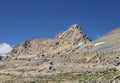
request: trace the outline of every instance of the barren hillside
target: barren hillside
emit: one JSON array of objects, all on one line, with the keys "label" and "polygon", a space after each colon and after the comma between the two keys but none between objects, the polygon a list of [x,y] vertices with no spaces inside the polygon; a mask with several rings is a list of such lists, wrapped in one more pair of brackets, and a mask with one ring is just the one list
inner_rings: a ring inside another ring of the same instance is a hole
[{"label": "barren hillside", "polygon": [[76,25],[71,25],[67,30],[58,34],[55,38],[51,39],[37,39],[33,38],[25,41],[15,46],[11,52],[7,54],[8,56],[2,58],[0,62],[0,82],[3,83],[24,83],[22,82],[28,83],[32,82],[33,83],[42,83],[40,82],[47,83],[98,83],[109,83],[120,82],[120,35],[120,29],[118,28],[112,31],[100,38],[94,41],[90,41],[90,40],[86,34],[82,31],[81,27],[75,24]]}]

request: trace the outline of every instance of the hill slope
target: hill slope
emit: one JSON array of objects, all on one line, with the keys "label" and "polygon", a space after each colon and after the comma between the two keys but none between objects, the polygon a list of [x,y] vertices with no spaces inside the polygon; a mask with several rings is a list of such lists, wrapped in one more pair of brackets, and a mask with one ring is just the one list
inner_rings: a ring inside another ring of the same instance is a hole
[{"label": "hill slope", "polygon": [[118,28],[112,31],[100,38],[94,41],[90,42],[89,38],[85,35],[79,26],[75,24],[76,25],[71,25],[67,30],[63,32],[58,34],[54,39],[30,39],[14,47],[14,48],[8,55],[10,56],[5,57],[0,63],[0,82],[10,82],[11,80],[15,83],[28,82],[33,82],[37,81],[42,82],[47,82],[49,81],[53,83],[59,83],[57,82],[64,83],[78,83],[87,82],[94,83],[98,82],[103,83],[109,83],[120,82],[120,39],[119,41],[120,35],[120,28]]},{"label": "hill slope", "polygon": [[81,48],[81,47],[77,50],[75,51],[79,51],[77,52],[82,51],[94,51],[92,52],[97,51],[107,52],[116,51],[120,51],[120,27],[117,28],[111,31],[105,35],[100,38],[85,45]]}]

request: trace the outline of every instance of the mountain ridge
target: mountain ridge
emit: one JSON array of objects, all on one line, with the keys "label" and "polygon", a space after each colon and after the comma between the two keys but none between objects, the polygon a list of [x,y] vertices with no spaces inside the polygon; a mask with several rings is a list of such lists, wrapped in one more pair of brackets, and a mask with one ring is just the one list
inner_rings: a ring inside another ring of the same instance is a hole
[{"label": "mountain ridge", "polygon": [[102,37],[94,41],[91,41],[78,25],[74,25],[70,26],[66,31],[60,33],[52,39],[38,39],[34,38],[27,40],[22,43],[21,43],[14,47],[12,51],[5,57],[1,59],[0,66],[0,82],[12,82],[10,81],[17,83],[28,82],[38,82],[45,81],[47,82],[52,81],[52,83],[83,83],[81,82],[91,83],[95,82],[96,83],[98,82],[103,83],[113,83],[120,82],[120,35],[120,29],[115,29],[108,33],[109,35],[102,36]]},{"label": "mountain ridge", "polygon": [[[14,56],[22,54],[24,55],[25,54],[29,54],[27,55],[32,54],[37,55],[38,53],[42,53],[46,51],[47,52],[45,53],[54,51],[58,52],[65,49],[70,48],[72,46],[80,44],[79,45],[79,46],[86,43],[90,42],[90,40],[82,30],[77,24],[76,24],[69,26],[67,30],[55,36],[55,38],[51,39],[44,39],[46,38],[38,39],[34,38],[27,40],[24,42],[14,47],[12,51],[10,53],[11,56]],[[36,50],[36,51],[34,50],[35,48]]]}]

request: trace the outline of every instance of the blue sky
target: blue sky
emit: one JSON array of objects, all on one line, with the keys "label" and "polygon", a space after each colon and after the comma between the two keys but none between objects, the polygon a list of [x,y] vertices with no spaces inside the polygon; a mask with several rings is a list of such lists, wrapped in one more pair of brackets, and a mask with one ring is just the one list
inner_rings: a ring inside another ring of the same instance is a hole
[{"label": "blue sky", "polygon": [[68,26],[72,24],[76,24],[80,25],[85,33],[93,40],[102,35],[108,32],[116,27],[120,26],[120,0],[0,0],[0,43],[8,43],[11,45],[15,45],[21,42],[30,38],[53,38],[58,32],[66,30]]}]

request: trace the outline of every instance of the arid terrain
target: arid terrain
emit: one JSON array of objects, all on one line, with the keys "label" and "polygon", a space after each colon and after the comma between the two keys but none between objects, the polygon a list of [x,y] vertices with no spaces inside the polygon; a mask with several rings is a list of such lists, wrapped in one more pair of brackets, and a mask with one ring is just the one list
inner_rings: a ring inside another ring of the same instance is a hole
[{"label": "arid terrain", "polygon": [[67,30],[62,32],[61,32],[52,39],[48,39],[42,38],[38,39],[34,38],[29,39],[21,43],[14,47],[12,51],[7,54],[0,60],[0,83],[120,83],[120,29],[119,27],[111,31],[100,38],[96,40],[92,41],[91,40],[83,31],[81,27],[76,24],[69,26]]}]

